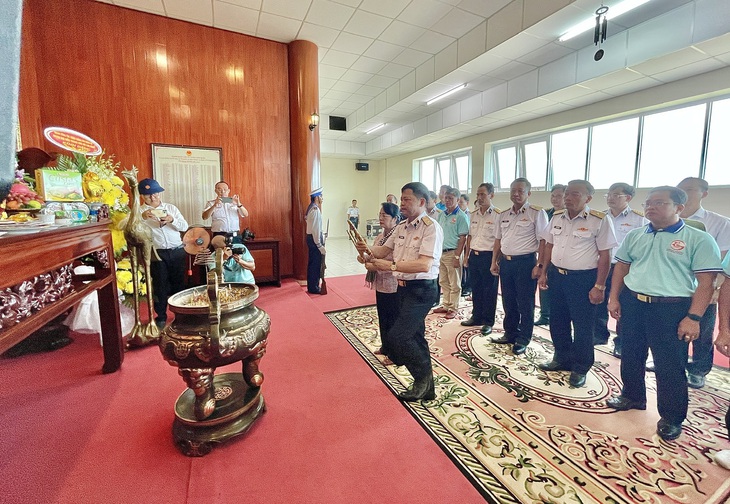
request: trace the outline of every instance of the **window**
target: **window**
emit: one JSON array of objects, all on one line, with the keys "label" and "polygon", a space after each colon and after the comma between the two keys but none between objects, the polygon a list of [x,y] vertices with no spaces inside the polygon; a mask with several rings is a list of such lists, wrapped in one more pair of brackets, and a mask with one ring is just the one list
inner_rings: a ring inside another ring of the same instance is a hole
[{"label": "window", "polygon": [[441,155],[434,157],[417,160],[418,166],[419,181],[423,183],[431,190],[438,193],[439,188],[443,185],[448,185],[457,188],[462,192],[469,192],[471,188],[471,151],[461,151],[454,153]]},{"label": "window", "polygon": [[642,188],[676,184],[686,176],[702,177],[711,185],[730,185],[730,171],[726,168],[730,155],[730,97],[720,98],[607,122],[597,122],[582,128],[532,136],[485,147],[491,150],[491,176],[496,187],[505,191],[515,177],[526,176],[535,189],[551,188],[555,183],[565,184],[571,180],[588,178],[596,189],[606,190],[612,183],[623,182]]},{"label": "window", "polygon": [[420,161],[420,166],[419,181],[423,182],[430,190],[434,190],[435,184],[435,172],[434,168],[435,160],[431,158]]},{"label": "window", "polygon": [[567,184],[570,180],[579,179],[584,179],[586,170],[586,159],[588,135],[588,128],[583,128],[577,130],[569,131],[552,135],[552,179],[554,183]]},{"label": "window", "polygon": [[515,145],[508,147],[497,149],[495,159],[496,159],[498,180],[495,182],[495,186],[500,188],[507,189],[513,180],[518,177],[516,176],[517,162],[517,150]]},{"label": "window", "polygon": [[728,161],[730,158],[730,142],[727,141],[730,137],[730,98],[712,103],[709,133],[704,178],[711,185],[730,185],[730,169],[728,169]]},{"label": "window", "polygon": [[705,122],[706,104],[702,104],[649,115],[644,118],[641,153],[637,187],[653,187],[663,185],[675,185],[686,176],[699,176]]},{"label": "window", "polygon": [[589,169],[589,180],[596,189],[608,189],[612,183],[621,182],[634,185],[634,176],[636,165],[639,117],[631,119],[613,122],[593,127],[591,143],[591,149]]},{"label": "window", "polygon": [[547,147],[548,143],[546,139],[538,142],[525,143],[522,145],[524,156],[525,176],[530,182],[533,189],[541,189],[546,187],[546,180],[548,156]]}]

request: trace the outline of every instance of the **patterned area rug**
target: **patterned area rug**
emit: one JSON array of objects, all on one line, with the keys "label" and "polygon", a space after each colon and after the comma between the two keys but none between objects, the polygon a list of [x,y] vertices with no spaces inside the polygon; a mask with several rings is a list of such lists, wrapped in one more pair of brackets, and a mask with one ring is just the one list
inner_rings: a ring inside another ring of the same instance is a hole
[{"label": "patterned area rug", "polygon": [[[458,323],[469,316],[470,305],[464,306],[454,321],[430,314],[427,319],[427,335],[432,355],[437,397],[434,401],[404,404],[490,503],[724,503],[730,494],[730,473],[713,462],[713,453],[730,447],[723,419],[730,399],[730,372],[717,369],[708,376],[707,385],[701,390],[690,389],[689,415],[680,438],[674,442],[664,442],[655,433],[658,416],[656,408],[654,373],[646,373],[649,392],[647,411],[616,412],[606,406],[606,400],[621,390],[619,360],[613,357],[608,346],[596,347],[596,362],[583,389],[570,388],[566,372],[543,372],[536,366],[552,357],[552,346],[547,329],[535,327],[535,335],[524,356],[514,356],[509,345],[493,344],[489,338],[501,336],[501,311],[491,337],[483,337],[477,328],[463,327]],[[380,345],[375,307],[364,307],[326,314],[333,323],[393,392],[401,391],[413,381],[406,368],[383,364],[383,357],[373,353]]]}]

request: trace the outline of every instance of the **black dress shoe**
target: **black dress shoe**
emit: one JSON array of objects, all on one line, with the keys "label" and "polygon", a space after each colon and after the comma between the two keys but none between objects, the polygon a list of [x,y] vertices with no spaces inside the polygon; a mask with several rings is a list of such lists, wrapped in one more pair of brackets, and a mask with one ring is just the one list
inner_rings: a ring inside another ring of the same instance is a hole
[{"label": "black dress shoe", "polygon": [[481,329],[481,334],[485,336],[491,334],[492,332],[492,326],[490,325],[483,325]]},{"label": "black dress shoe", "polygon": [[569,383],[572,387],[577,388],[583,387],[586,382],[586,375],[574,372],[571,372],[569,379]]},{"label": "black dress shoe", "polygon": [[431,400],[435,399],[435,393],[433,376],[428,377],[414,382],[410,388],[405,391],[398,394],[398,397],[402,400],[412,402],[422,400]]},{"label": "black dress shoe", "polygon": [[463,326],[472,326],[483,325],[475,320],[473,317],[470,317],[470,318],[459,323]]},{"label": "black dress shoe", "polygon": [[689,373],[688,372],[687,378],[688,386],[692,388],[699,389],[705,386],[705,376]]},{"label": "black dress shoe", "polygon": [[544,371],[571,371],[572,367],[570,365],[562,363],[552,360],[552,361],[538,365],[538,368]]},{"label": "black dress shoe", "polygon": [[665,419],[660,419],[657,424],[657,433],[663,440],[667,441],[671,441],[677,439],[680,435],[682,431],[682,425],[677,425],[671,424],[664,420]]},{"label": "black dress shoe", "polygon": [[498,344],[512,344],[515,342],[514,341],[506,336],[502,335],[504,336],[502,336],[498,338],[493,338],[492,337],[491,342]]},{"label": "black dress shoe", "polygon": [[623,396],[619,395],[620,396],[615,396],[607,400],[606,403],[608,407],[615,409],[619,411],[624,411],[632,409],[642,410],[646,410],[646,403],[632,400]]},{"label": "black dress shoe", "polygon": [[548,326],[549,324],[549,319],[544,317],[540,317],[539,319],[534,322],[534,325],[539,326]]},{"label": "black dress shoe", "polygon": [[523,344],[515,343],[512,350],[514,355],[521,355],[525,353],[527,348],[527,346]]}]

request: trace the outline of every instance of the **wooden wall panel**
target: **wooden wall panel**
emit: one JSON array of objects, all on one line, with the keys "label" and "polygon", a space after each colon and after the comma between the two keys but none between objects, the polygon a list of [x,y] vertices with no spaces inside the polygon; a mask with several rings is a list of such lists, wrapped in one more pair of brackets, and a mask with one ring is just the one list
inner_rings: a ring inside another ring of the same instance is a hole
[{"label": "wooden wall panel", "polygon": [[125,167],[138,166],[141,177],[152,176],[150,143],[160,143],[223,147],[224,176],[250,211],[250,217],[243,222],[261,238],[280,240],[282,274],[292,275],[291,200],[287,45],[86,0],[26,0],[24,4],[21,62],[20,121],[24,146],[39,146],[48,150],[59,150],[42,139],[42,129],[52,125],[73,128],[94,138]]}]

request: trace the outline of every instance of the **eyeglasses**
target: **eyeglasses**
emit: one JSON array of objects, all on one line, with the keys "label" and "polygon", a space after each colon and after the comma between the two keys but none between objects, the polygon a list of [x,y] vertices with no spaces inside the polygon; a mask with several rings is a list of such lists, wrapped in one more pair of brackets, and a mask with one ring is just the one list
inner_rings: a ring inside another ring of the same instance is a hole
[{"label": "eyeglasses", "polygon": [[626,197],[627,195],[623,193],[608,193],[603,196],[607,199],[614,197],[612,198],[617,198]]},{"label": "eyeglasses", "polygon": [[653,201],[649,200],[651,201],[645,201],[642,205],[643,208],[653,207],[658,208],[662,208],[669,205],[673,205],[673,202],[663,201]]}]

